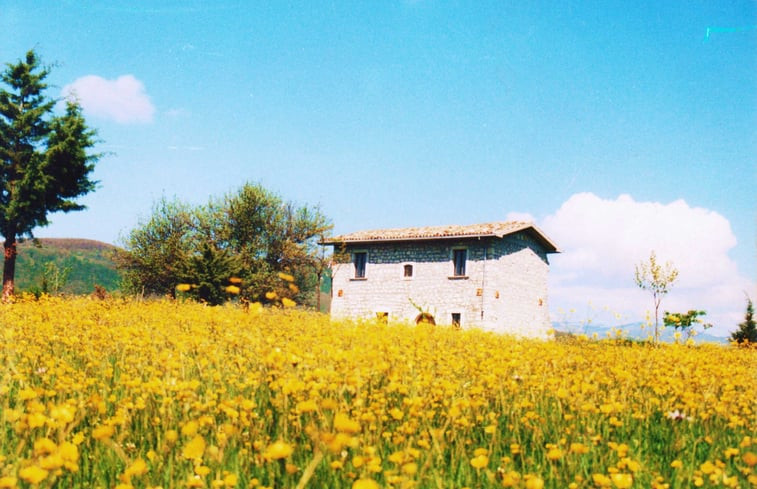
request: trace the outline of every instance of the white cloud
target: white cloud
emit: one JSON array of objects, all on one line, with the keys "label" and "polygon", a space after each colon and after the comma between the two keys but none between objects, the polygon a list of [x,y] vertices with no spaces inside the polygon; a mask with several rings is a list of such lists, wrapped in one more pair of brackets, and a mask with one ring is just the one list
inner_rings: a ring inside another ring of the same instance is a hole
[{"label": "white cloud", "polygon": [[95,75],[89,75],[78,79],[71,84],[65,86],[62,91],[65,97],[72,96],[78,100],[84,111],[93,116],[113,120],[119,123],[147,123],[152,121],[155,109],[147,94],[143,83],[132,75],[123,75],[114,80],[108,80]]},{"label": "white cloud", "polygon": [[663,301],[661,309],[676,311],[703,309],[707,311],[706,320],[715,324],[714,333],[723,335],[734,329],[743,316],[745,301],[744,291],[753,293],[756,284],[739,274],[738,266],[727,254],[737,243],[728,220],[716,212],[704,208],[690,207],[683,199],[666,204],[654,202],[638,202],[628,195],[622,195],[614,200],[605,200],[589,192],[572,195],[554,214],[543,219],[541,226],[564,252],[551,258],[551,305],[553,311],[575,309],[580,313],[591,302],[592,308],[607,309],[631,321],[643,320],[646,312],[653,308],[651,295],[635,287],[633,280],[635,265],[647,259],[651,251],[655,251],[660,262],[670,261],[679,271],[679,279]]},{"label": "white cloud", "polygon": [[517,212],[509,212],[504,219],[507,221],[514,221],[531,222],[535,222],[536,220],[533,215],[529,213]]}]

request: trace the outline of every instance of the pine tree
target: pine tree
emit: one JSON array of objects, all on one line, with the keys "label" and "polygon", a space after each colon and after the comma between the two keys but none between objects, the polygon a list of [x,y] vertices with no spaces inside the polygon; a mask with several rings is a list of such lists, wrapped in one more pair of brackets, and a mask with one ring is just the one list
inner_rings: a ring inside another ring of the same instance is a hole
[{"label": "pine tree", "polygon": [[745,343],[750,343],[757,344],[757,324],[753,318],[754,310],[752,300],[747,297],[747,306],[745,316],[745,321],[739,324],[739,329],[730,335],[732,340],[740,344]]},{"label": "pine tree", "polygon": [[96,182],[88,179],[100,155],[87,153],[95,144],[95,131],[87,126],[79,105],[73,101],[67,101],[63,115],[53,115],[57,100],[47,96],[45,79],[50,73],[48,68],[42,67],[35,51],[29,51],[23,60],[10,64],[0,76],[0,80],[7,88],[0,87],[0,233],[4,238],[4,259],[2,296],[5,301],[14,291],[14,284],[17,238],[32,237],[33,228],[48,225],[47,214],[59,211],[67,212],[85,209],[73,199],[95,189]]}]

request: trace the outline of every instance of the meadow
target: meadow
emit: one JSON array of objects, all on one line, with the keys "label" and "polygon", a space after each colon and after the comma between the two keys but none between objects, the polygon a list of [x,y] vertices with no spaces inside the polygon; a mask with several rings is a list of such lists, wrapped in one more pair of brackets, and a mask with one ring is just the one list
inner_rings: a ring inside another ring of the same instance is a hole
[{"label": "meadow", "polygon": [[541,488],[626,488],[757,487],[757,424],[757,350],[711,345],[651,345],[609,340],[535,341],[440,327],[330,321],[327,316],[298,310],[232,306],[210,307],[182,301],[42,297],[0,305],[0,488],[24,487],[151,488],[464,488],[494,487]]}]

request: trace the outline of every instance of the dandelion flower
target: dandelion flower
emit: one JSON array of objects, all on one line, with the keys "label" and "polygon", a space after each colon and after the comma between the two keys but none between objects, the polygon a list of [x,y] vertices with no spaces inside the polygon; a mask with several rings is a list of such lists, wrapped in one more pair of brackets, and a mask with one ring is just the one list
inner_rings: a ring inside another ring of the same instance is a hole
[{"label": "dandelion flower", "polygon": [[237,295],[239,294],[241,290],[240,289],[238,286],[234,285],[230,285],[226,287],[225,288],[226,292],[230,294]]},{"label": "dandelion flower", "polygon": [[145,474],[149,471],[146,463],[143,459],[139,458],[126,468],[124,474],[127,478],[131,478],[133,476],[140,476]]},{"label": "dandelion flower", "polygon": [[272,444],[268,446],[263,454],[265,458],[272,460],[284,459],[292,454],[294,450],[292,446],[282,441],[277,441]]},{"label": "dandelion flower", "polygon": [[180,292],[186,292],[190,290],[191,289],[191,285],[189,284],[183,283],[176,285],[176,290]]},{"label": "dandelion flower", "polygon": [[742,455],[742,459],[744,463],[751,467],[757,465],[757,454],[754,453],[750,451],[751,452],[747,452]]},{"label": "dandelion flower", "polygon": [[544,485],[544,481],[541,477],[537,476],[531,476],[526,482],[526,489],[543,489]]},{"label": "dandelion flower", "polygon": [[93,429],[92,436],[95,440],[101,440],[110,438],[114,434],[114,430],[113,426],[109,425],[101,425]]},{"label": "dandelion flower", "polygon": [[288,298],[285,297],[281,299],[281,302],[284,307],[292,307],[296,306],[296,302]]},{"label": "dandelion flower", "polygon": [[563,453],[561,449],[556,447],[551,447],[548,451],[546,455],[548,460],[553,461],[555,461],[560,459],[563,455]]},{"label": "dandelion flower", "polygon": [[47,477],[49,472],[37,466],[31,466],[23,468],[19,472],[19,477],[23,480],[29,483],[34,484],[38,484]]},{"label": "dandelion flower", "polygon": [[479,469],[483,468],[487,466],[489,462],[489,460],[488,456],[484,455],[478,455],[471,459],[470,463],[474,468]]},{"label": "dandelion flower", "polygon": [[6,489],[5,488],[11,489],[9,488],[15,488],[17,485],[17,478],[10,476],[6,476],[4,477],[0,477],[0,488]]},{"label": "dandelion flower", "polygon": [[346,414],[342,413],[337,413],[334,418],[333,424],[335,430],[346,433],[354,434],[360,432],[360,424],[356,421],[350,419]]},{"label": "dandelion flower", "polygon": [[376,481],[372,479],[358,479],[352,484],[352,489],[378,489],[380,487]]},{"label": "dandelion flower", "polygon": [[610,477],[614,486],[619,489],[627,489],[633,486],[633,478],[631,474],[623,473],[614,473]]},{"label": "dandelion flower", "polygon": [[197,435],[185,445],[182,451],[183,457],[187,459],[196,459],[201,458],[204,453],[206,447],[206,443],[204,439],[201,435]]}]

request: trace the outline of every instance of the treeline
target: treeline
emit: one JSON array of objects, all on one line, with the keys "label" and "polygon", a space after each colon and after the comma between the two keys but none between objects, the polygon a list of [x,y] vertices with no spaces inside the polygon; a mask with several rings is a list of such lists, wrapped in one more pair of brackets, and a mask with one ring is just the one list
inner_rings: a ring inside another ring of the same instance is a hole
[{"label": "treeline", "polygon": [[304,305],[316,305],[319,285],[328,264],[322,248],[318,244],[332,227],[328,218],[317,208],[286,201],[259,185],[247,183],[236,192],[217,199],[211,199],[206,205],[192,206],[177,200],[163,199],[156,203],[149,218],[139,223],[122,241],[122,249],[116,252],[116,264],[123,277],[122,290],[126,293],[153,295],[172,295],[181,294],[214,305],[235,298],[244,302],[281,303],[282,299]]}]

